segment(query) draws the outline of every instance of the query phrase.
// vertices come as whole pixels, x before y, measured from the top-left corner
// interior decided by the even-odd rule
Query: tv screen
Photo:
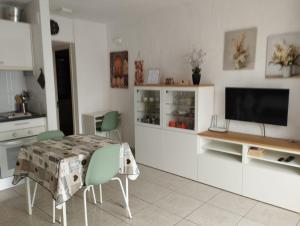
[[[287,126],[288,116],[289,94],[289,89],[269,89],[247,88],[226,88],[225,113],[225,118],[229,120],[235,120],[253,122],[266,124],[270,124],[283,126]]]

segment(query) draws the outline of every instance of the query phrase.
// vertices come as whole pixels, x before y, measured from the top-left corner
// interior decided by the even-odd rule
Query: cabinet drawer
[[[35,136],[39,134],[40,133],[45,131],[45,127],[43,126],[38,126],[40,127],[35,127],[23,129],[10,131],[5,132],[1,132],[0,135],[0,141],[10,140],[19,138],[31,136]]]

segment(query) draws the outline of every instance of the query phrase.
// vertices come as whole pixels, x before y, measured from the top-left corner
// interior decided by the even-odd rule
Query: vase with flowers
[[[300,57],[299,50],[295,45],[291,44],[287,44],[284,42],[283,42],[275,45],[275,49],[273,53],[272,58],[270,62],[271,63],[275,65],[280,65],[281,67],[282,72],[282,76],[286,78],[291,76],[292,74],[292,66],[297,64],[296,63],[297,59]]]
[[[187,59],[189,64],[191,65],[193,74],[192,75],[193,84],[195,85],[199,85],[200,84],[201,76],[201,66],[203,63],[204,58],[206,54],[202,49],[198,50],[194,49],[188,56]]]

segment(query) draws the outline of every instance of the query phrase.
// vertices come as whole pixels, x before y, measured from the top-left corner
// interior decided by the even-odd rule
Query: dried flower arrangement
[[[280,65],[283,67],[294,65],[296,64],[296,61],[300,55],[299,52],[299,48],[292,44],[287,44],[283,41],[282,43],[279,43],[275,45],[275,49],[272,56],[272,60],[269,62],[276,65]]]
[[[249,53],[249,49],[245,45],[246,36],[244,32],[242,32],[238,38],[233,40],[233,52],[234,50],[233,58],[235,66],[235,69],[239,69],[243,68],[247,66],[247,64]]]
[[[204,61],[204,56],[205,58],[206,54],[202,49],[197,50],[195,49],[188,55],[187,60],[190,65],[191,65],[193,72],[198,71],[200,72],[201,70],[201,65],[202,65]]]

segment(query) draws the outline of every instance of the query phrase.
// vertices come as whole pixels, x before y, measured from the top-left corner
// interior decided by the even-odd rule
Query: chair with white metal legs
[[[84,204],[85,222],[85,226],[88,226],[87,207],[86,198],[86,194],[89,189],[95,185],[99,185],[100,191],[100,203],[102,203],[102,192],[101,185],[111,180],[116,181],[119,183],[122,193],[126,206],[126,207],[130,220],[132,217],[128,202],[128,196],[125,194],[122,182],[117,176],[119,170],[120,152],[120,146],[121,145],[117,144],[106,146],[95,151],[91,158],[86,175],[85,182],[86,187],[84,190]]]
[[[51,130],[53,131],[48,131],[41,133],[37,136],[37,140],[39,141],[43,141],[51,139],[57,140],[61,140],[65,136],[63,132],[58,130]],[[55,200],[53,200],[52,203],[52,223],[54,224],[56,221],[56,211]],[[38,184],[36,181],[35,185],[32,198],[31,205],[32,209],[34,206],[37,189]],[[93,186],[92,189],[94,202],[96,205],[96,200],[94,188]]]
[[[122,140],[121,135],[121,134],[118,128],[119,124],[119,119],[120,115],[119,112],[115,111],[112,111],[105,114],[100,128],[97,129],[98,132],[103,132],[107,135],[106,136],[110,138],[111,137],[111,133],[113,132],[117,133],[118,137],[120,141]]]

